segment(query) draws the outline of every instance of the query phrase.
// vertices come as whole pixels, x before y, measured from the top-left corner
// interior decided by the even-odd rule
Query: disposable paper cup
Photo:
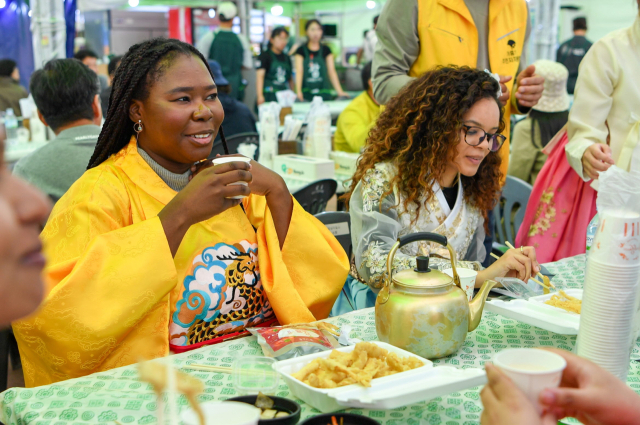
[[[260,409],[245,403],[237,402],[214,402],[201,404],[205,417],[205,421],[206,425],[215,425],[219,424],[232,425],[257,425],[261,413]],[[180,417],[184,425],[199,425],[199,420],[194,410],[190,409],[183,412]]]
[[[231,157],[222,157],[214,159],[212,162],[214,165],[218,165],[233,162],[241,162],[250,163],[251,159],[246,157],[240,156],[235,156]],[[243,185],[248,186],[248,182],[240,181],[238,182],[231,183],[228,185]],[[235,197],[231,197],[228,199],[242,199],[246,196],[237,196]]]
[[[526,348],[518,348],[516,349],[507,349],[495,354],[493,358],[494,365],[500,368],[505,374],[509,376],[519,389],[523,391],[527,397],[533,404],[540,414],[542,410],[538,400],[540,392],[546,388],[558,387],[562,377],[562,373],[566,366],[566,362],[564,358],[554,353],[545,350]]]
[[[640,252],[637,247],[640,245],[640,214],[628,211],[621,210],[603,213],[600,217],[598,230],[595,236],[589,255],[589,259],[598,259],[601,261],[609,262],[613,265],[636,265],[640,257]]]
[[[461,287],[466,294],[469,301],[472,301],[474,293],[475,284],[477,275],[477,272],[473,270],[459,267],[457,267],[456,270],[460,278]],[[453,271],[450,267],[442,272],[452,277],[453,277]]]

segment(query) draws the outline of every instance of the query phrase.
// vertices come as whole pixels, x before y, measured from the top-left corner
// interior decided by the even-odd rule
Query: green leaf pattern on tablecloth
[[[112,423],[118,421],[124,424],[155,424],[158,403],[150,385],[138,381],[135,366],[129,366],[89,376],[32,389],[14,388],[0,394],[0,421],[8,425],[28,424],[49,425],[84,423]],[[574,346],[576,337],[556,334],[485,311],[482,321],[476,331],[469,333],[464,345],[455,355],[433,361],[437,365],[446,365],[461,368],[481,368],[497,350],[506,348],[547,346],[571,350]],[[480,386],[389,411],[353,409],[349,411],[370,417],[386,425],[406,424],[413,425],[439,424],[444,425],[478,425],[482,408],[479,395]],[[180,367],[195,363],[204,363],[230,367],[237,357],[263,354],[254,336],[177,355],[172,357],[174,364]],[[550,272],[556,274],[552,282],[559,288],[581,288],[584,277],[584,255],[546,265]],[[223,400],[238,395],[233,387],[231,376],[226,374],[189,371],[192,375],[202,380],[206,385],[205,393],[198,397],[200,401]],[[338,326],[349,324],[353,329],[352,336],[367,341],[376,340],[374,309],[355,312],[329,320]],[[630,387],[640,394],[640,364],[632,360],[628,381]],[[281,382],[275,394],[282,397],[292,397],[286,384]],[[302,419],[316,415],[318,411],[303,403]],[[178,399],[181,410],[187,406],[187,400],[182,395]],[[639,345],[632,350],[634,358],[640,358]]]

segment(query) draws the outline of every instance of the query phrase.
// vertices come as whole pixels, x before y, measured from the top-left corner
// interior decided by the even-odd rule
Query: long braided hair
[[[89,169],[97,166],[126,146],[134,132],[133,127],[134,123],[129,117],[129,107],[133,99],[145,100],[149,94],[149,86],[160,78],[172,61],[179,55],[196,56],[203,62],[213,79],[213,75],[205,58],[196,48],[191,45],[175,39],[155,38],[132,46],[125,55],[116,71],[109,100],[109,106],[104,125],[99,136],[95,149],[87,168]],[[221,126],[219,130],[225,147],[226,143]]]

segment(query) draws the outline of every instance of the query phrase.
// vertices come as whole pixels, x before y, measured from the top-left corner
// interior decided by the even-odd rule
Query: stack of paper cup
[[[579,332],[577,342],[577,354],[591,360],[626,382],[631,352],[636,334],[636,319],[638,290],[640,275],[640,214],[617,211],[613,213],[605,213],[601,215],[599,226],[587,262]]]

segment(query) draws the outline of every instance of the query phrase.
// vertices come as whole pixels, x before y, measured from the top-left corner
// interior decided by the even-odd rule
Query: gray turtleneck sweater
[[[182,174],[176,174],[164,168],[154,160],[142,149],[138,145],[138,152],[156,174],[172,189],[178,192],[184,188],[188,184],[191,171],[189,170]]]

